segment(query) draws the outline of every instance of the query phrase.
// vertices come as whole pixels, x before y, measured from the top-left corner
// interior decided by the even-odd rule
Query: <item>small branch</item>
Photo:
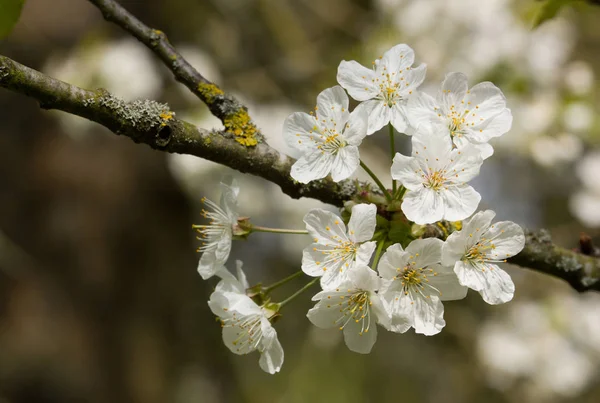
[[[207,105],[213,115],[220,119],[227,130],[235,135],[235,139],[242,145],[253,146],[264,141],[264,137],[248,115],[247,108],[239,102],[231,95],[224,92],[221,88],[204,77],[174,48],[162,31],[150,28],[116,2],[112,0],[88,0],[99,9],[106,20],[114,23],[136,38],[154,52],[158,57],[173,74],[176,79],[183,84],[193,93]]]
[[[283,192],[294,198],[311,197],[340,207],[357,192],[353,181],[349,180],[337,183],[327,179],[313,182],[308,185],[303,185],[293,180],[289,174],[294,159],[280,153],[264,142],[252,147],[241,145],[233,133],[199,129],[190,123],[177,119],[167,105],[148,100],[125,102],[103,89],[91,91],[54,79],[5,57],[0,55],[0,86],[36,99],[43,109],[58,109],[97,122],[117,134],[129,137],[136,143],[144,143],[155,149],[173,153],[189,154],[225,165],[241,172],[253,174],[279,185]]]
[[[600,291],[600,259],[579,253],[554,245],[547,230],[540,230],[538,231],[526,231],[526,245],[522,252],[515,256],[508,259],[508,263],[519,265],[525,267],[560,278],[566,281],[575,289],[580,292],[591,290]]]

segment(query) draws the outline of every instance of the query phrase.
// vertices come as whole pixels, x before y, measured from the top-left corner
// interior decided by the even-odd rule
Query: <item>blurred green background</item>
[[[197,244],[190,224],[200,222],[200,197],[217,198],[221,175],[234,174],[241,184],[240,211],[259,225],[301,228],[303,215],[319,201],[289,199],[274,185],[197,158],[160,153],[117,136],[91,122],[56,111],[42,111],[32,99],[0,89],[0,403],[61,402],[345,402],[597,402],[600,391],[600,294],[577,294],[562,281],[517,267],[507,268],[518,288],[513,302],[488,307],[477,294],[445,305],[447,327],[434,337],[382,332],[372,354],[364,356],[347,351],[339,332],[316,329],[306,320],[310,293],[286,306],[276,327],[286,355],[282,372],[272,377],[258,369],[258,355],[233,356],[221,342],[221,328],[205,304],[217,280],[202,281],[196,272]],[[366,65],[395,43],[407,43],[416,50],[417,62],[428,63],[428,75],[422,89],[433,94],[447,71],[463,71],[473,84],[490,79],[504,91],[514,115],[513,130],[493,143],[497,153],[485,163],[473,186],[484,196],[480,208],[493,208],[501,219],[510,219],[530,228],[548,227],[558,244],[575,248],[581,230],[600,239],[600,122],[597,118],[600,65],[600,8],[582,5],[562,10],[557,17],[532,31],[531,24],[538,2],[501,0],[124,0],[120,3],[149,25],[162,30],[203,74],[243,100],[273,146],[289,154],[281,138],[282,123],[289,112],[310,110],[319,91],[334,84],[338,62],[354,59]],[[124,99],[151,98],[168,103],[177,115],[207,129],[221,125],[146,49],[100,16],[99,12],[85,0],[27,0],[21,19],[10,37],[0,43],[0,53],[52,76],[86,88],[104,87]],[[255,233],[248,241],[235,243],[230,261],[243,259],[250,283],[271,283],[298,270],[306,239]],[[369,166],[389,181],[387,136],[369,136],[361,152]],[[304,284],[299,279],[275,295],[282,299]],[[399,143],[405,153],[410,145],[403,137]]]

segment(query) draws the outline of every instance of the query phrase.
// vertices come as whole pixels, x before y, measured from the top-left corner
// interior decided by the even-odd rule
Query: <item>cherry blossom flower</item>
[[[447,239],[442,249],[442,265],[453,267],[461,284],[479,292],[485,301],[490,304],[498,304],[510,301],[513,297],[515,288],[512,280],[506,272],[498,267],[497,263],[504,262],[506,258],[516,255],[523,249],[525,242],[524,232],[520,226],[510,221],[491,223],[496,213],[491,210],[476,213],[471,219],[464,222],[462,229],[451,234]]]
[[[439,92],[436,98],[421,92],[410,98],[407,103],[406,110],[406,116],[412,128],[416,130],[422,125],[438,124],[443,127],[452,140],[455,147],[461,149],[468,144],[474,144],[482,153],[483,159],[487,158],[493,154],[493,148],[487,142],[491,139],[502,135],[510,130],[512,123],[512,113],[506,106],[506,100],[501,90],[490,82],[483,82],[476,85],[469,90],[467,78],[464,74],[454,72],[446,75]]]
[[[360,266],[368,265],[376,245],[375,241],[370,241],[373,237],[376,225],[376,206],[372,204],[360,204],[353,206],[347,229],[340,217],[331,212],[320,209],[312,209],[304,218],[308,232],[313,238],[314,242],[303,250],[302,267],[303,272],[310,276],[321,277],[320,283],[323,288],[335,288],[345,280],[346,274],[350,272],[355,265]]]
[[[412,158],[397,153],[394,158],[391,170],[391,176],[408,189],[402,201],[401,209],[408,219],[418,224],[424,224],[433,223],[443,219],[451,221],[461,220],[469,217],[476,209],[482,196],[466,183],[477,175],[483,161],[479,150],[470,146],[459,149],[453,149],[450,139],[436,126],[423,127],[427,132],[412,137]]]
[[[358,147],[366,135],[367,125],[367,116],[365,112],[357,110],[352,113],[348,111],[349,100],[343,89],[339,85],[322,91],[317,98],[316,114],[309,114],[298,112],[292,114],[285,120],[283,133],[287,144],[291,147],[300,151],[302,155],[294,164],[291,169],[291,176],[299,182],[304,183],[323,178],[331,173],[332,179],[337,182],[347,178],[355,172],[360,162]]]
[[[414,60],[414,52],[410,47],[404,44],[400,44],[391,48],[379,59],[373,62],[373,69],[369,69],[354,61],[342,61],[338,68],[337,79],[341,86],[345,88],[352,97],[361,103],[355,111],[363,110],[367,113],[369,121],[367,133],[372,134],[391,122],[395,129],[400,132],[406,132],[407,124],[403,109],[408,98],[416,88],[420,86],[426,76],[426,65],[422,64],[415,68],[412,67]]]
[[[326,329],[336,327],[343,331],[345,342],[349,349],[357,353],[368,354],[371,350],[377,338],[377,322],[385,327],[389,327],[390,315],[376,292],[380,285],[381,280],[375,271],[366,266],[357,266],[354,270],[350,271],[345,279],[338,287],[321,291],[312,298],[313,301],[320,301],[308,311],[307,317],[315,326]]]
[[[202,198],[202,202],[207,206],[208,210],[202,209],[202,216],[210,220],[209,224],[199,225],[193,225],[193,228],[197,230],[199,234],[198,239],[202,241],[202,246],[199,247],[197,251],[202,253],[197,270],[203,279],[207,279],[217,274],[228,259],[231,249],[233,237],[233,231],[237,223],[238,218],[237,207],[237,197],[239,192],[239,188],[235,180],[232,179],[220,184],[222,191],[220,202],[221,203],[217,204],[206,198]]]
[[[280,371],[284,358],[284,352],[278,340],[276,331],[269,321],[276,313],[264,307],[259,306],[249,297],[244,293],[248,286],[245,275],[241,269],[241,262],[237,261],[238,278],[233,277],[231,273],[219,282],[215,290],[211,295],[208,304],[213,313],[218,316],[222,323],[224,344],[234,353],[240,355],[247,354],[258,350],[260,354],[259,365],[265,372],[272,374]]]
[[[382,278],[389,281],[384,283],[379,292],[381,297],[389,307],[392,316],[390,330],[401,333],[406,332],[410,327],[414,328],[416,333],[431,335],[439,333],[445,325],[443,317],[444,308],[441,301],[462,299],[466,296],[468,288],[459,284],[458,279],[451,268],[444,267],[440,264],[441,260],[443,241],[434,238],[413,240],[404,251],[400,244],[395,244],[389,247],[382,257],[378,265],[378,270]]]

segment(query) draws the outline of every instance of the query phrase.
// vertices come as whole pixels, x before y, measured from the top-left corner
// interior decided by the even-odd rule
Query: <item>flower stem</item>
[[[390,122],[389,127],[390,147],[391,159],[393,163],[393,161],[396,151],[395,152],[395,148],[394,127],[393,126]],[[397,189],[397,183],[395,179],[393,179],[392,182],[392,194],[396,194],[395,193]]]
[[[264,232],[271,233],[292,234],[298,234],[303,235],[308,234],[308,230],[300,230],[284,229],[280,229],[264,227],[260,226],[252,225],[251,230],[251,232]]]
[[[302,293],[309,288],[319,280],[319,277],[316,277],[308,283],[303,287],[290,296],[280,303],[279,304],[280,308],[282,307],[294,299]]]
[[[397,200],[401,200],[405,193],[407,189],[403,186],[400,186],[398,189],[397,193],[395,195],[395,199]]]
[[[262,292],[266,295],[275,289],[300,276],[303,272],[300,270],[291,275],[277,282],[276,282],[269,286],[263,288]]]
[[[382,183],[376,175],[367,167],[365,163],[361,160],[360,163],[361,167],[369,174],[383,193],[386,198],[387,201],[390,202],[392,201],[392,198],[389,192]]]
[[[373,270],[377,269],[376,268],[382,253],[383,247],[385,243],[385,239],[381,239],[383,240],[379,241],[375,255],[372,267]]]

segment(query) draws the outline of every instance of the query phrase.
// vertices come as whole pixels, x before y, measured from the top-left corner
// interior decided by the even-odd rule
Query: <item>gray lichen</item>
[[[163,104],[150,100],[136,100],[132,102],[127,102],[103,90],[98,90],[99,95],[92,98],[85,99],[83,103],[85,107],[100,106],[106,108],[116,115],[119,119],[124,121],[135,128],[146,132],[156,128],[164,127],[169,120],[173,119],[174,114],[167,104]]]

